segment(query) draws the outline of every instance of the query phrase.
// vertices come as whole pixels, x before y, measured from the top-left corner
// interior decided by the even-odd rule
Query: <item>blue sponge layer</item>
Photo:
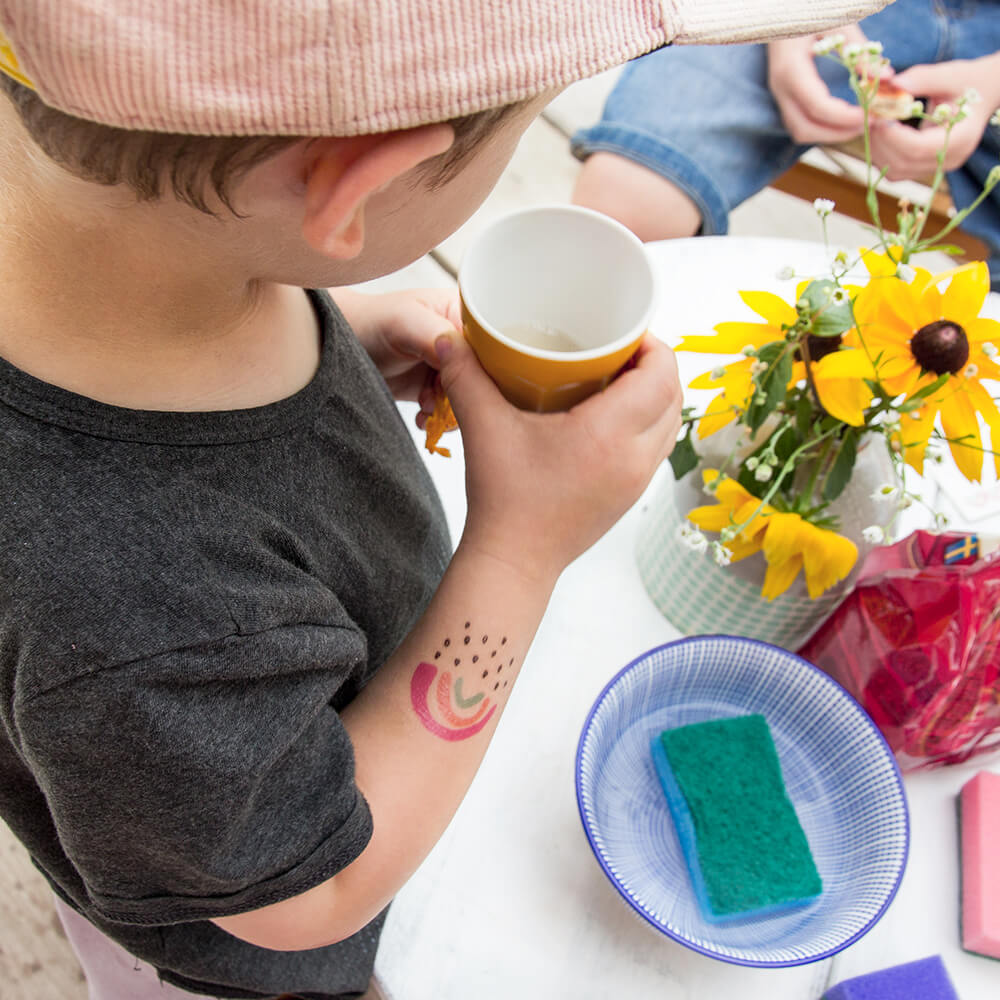
[[[830,989],[824,994],[822,1000],[959,1000],[940,956],[935,956],[887,968],[843,981]]]
[[[779,762],[766,720],[758,714],[691,724],[662,732],[651,744],[652,761],[662,786],[702,917],[709,923],[755,920],[804,905],[821,893],[822,885],[803,832],[785,790]]]
[[[697,854],[697,838],[691,813],[683,794],[674,776],[661,740],[658,736],[652,740],[651,749],[653,762],[666,798],[680,844],[691,879],[693,891],[703,917],[711,923],[717,923],[721,920],[713,911]]]

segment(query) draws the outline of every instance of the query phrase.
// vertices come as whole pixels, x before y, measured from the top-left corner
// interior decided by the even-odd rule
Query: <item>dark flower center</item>
[[[823,337],[812,334],[807,335],[807,342],[809,357],[812,362],[816,362],[839,349],[841,345],[841,336],[827,337]]]
[[[920,328],[911,339],[910,348],[913,357],[924,370],[940,375],[959,372],[967,363],[970,351],[968,337],[961,325],[946,319],[932,322]]]

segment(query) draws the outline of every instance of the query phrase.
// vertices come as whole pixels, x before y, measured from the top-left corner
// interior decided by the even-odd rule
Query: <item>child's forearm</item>
[[[560,572],[609,528],[636,501],[660,462],[668,455],[680,426],[680,388],[672,352],[652,337],[643,338],[634,364],[606,389],[565,413],[540,415],[516,410],[505,401],[461,337],[437,344],[442,383],[461,425],[466,459],[468,510],[462,542],[424,616],[381,670],[341,715],[355,748],[358,785],[369,802],[374,822],[373,838],[359,857],[332,879],[299,896],[249,914],[217,919],[218,926],[261,946],[287,950],[315,947],[350,936],[379,912],[431,849],[457,808],[480,763]]]
[[[215,921],[226,931],[263,947],[289,951],[317,947],[348,937],[374,918],[388,903],[440,837],[465,794],[481,762],[548,601],[558,572],[541,577],[525,575],[514,565],[462,543],[423,618],[373,680],[341,716],[355,746],[357,783],[370,805],[374,826],[373,838],[360,856],[332,879],[299,896],[254,912]]]
[[[370,804],[376,830],[366,851],[334,880],[343,899],[368,897],[375,885],[382,885],[370,917],[386,905],[440,837],[461,802],[483,758],[549,600],[558,572],[545,578],[527,577],[514,565],[460,546],[437,594],[420,622],[369,687],[343,714],[355,746],[358,783]]]

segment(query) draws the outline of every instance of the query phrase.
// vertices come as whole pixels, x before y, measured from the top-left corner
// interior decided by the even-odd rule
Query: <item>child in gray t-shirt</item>
[[[670,351],[647,336],[632,367],[605,391],[563,415],[543,416],[514,410],[497,391],[458,332],[454,294],[385,298],[302,290],[344,286],[390,272],[424,254],[471,215],[502,170],[523,130],[560,86],[674,39],[717,41],[805,29],[768,0],[677,6],[634,2],[350,0],[134,1],[0,0],[0,186],[0,273],[0,461],[4,516],[0,560],[0,811],[69,910],[95,932],[73,938],[88,951],[106,940],[153,967],[177,992],[228,997],[357,995],[367,987],[384,907],[442,834],[477,770],[559,573],[633,503],[673,446],[681,397]],[[438,501],[394,405],[393,395],[431,405],[435,376],[452,402],[466,444],[468,517],[458,549],[451,554]],[[475,725],[451,720],[448,679],[490,702]],[[485,682],[466,644],[503,655],[504,683]],[[822,0],[804,18],[817,26],[857,12],[850,0]]]

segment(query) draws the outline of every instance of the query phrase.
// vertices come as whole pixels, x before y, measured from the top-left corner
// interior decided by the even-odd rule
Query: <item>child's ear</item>
[[[454,140],[454,132],[448,124],[433,124],[412,129],[365,136],[324,138],[310,143],[305,164],[305,208],[302,226],[303,236],[312,247],[335,259],[351,259],[360,252],[364,244],[364,210],[368,198],[417,165],[446,151]]]

